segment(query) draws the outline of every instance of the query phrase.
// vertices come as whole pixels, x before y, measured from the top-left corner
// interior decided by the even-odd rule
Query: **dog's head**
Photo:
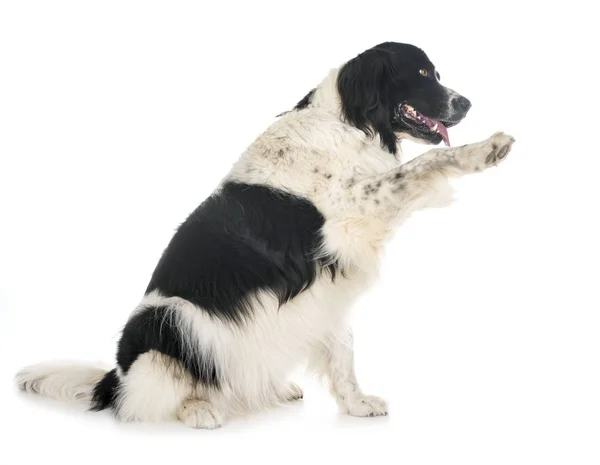
[[[449,146],[447,128],[455,125],[465,117],[471,105],[469,100],[452,90],[440,84],[440,76],[426,54],[420,49],[412,45],[388,42],[369,49],[348,62],[339,71],[337,86],[341,100],[343,117],[348,122],[372,136],[379,134],[382,146],[392,153],[396,153],[396,146],[399,134],[405,134],[423,143],[438,144],[443,140]]]

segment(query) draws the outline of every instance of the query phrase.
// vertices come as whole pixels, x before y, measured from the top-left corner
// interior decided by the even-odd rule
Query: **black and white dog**
[[[177,418],[190,427],[218,428],[227,418],[303,397],[301,389],[288,380],[290,372],[303,362],[326,379],[341,410],[355,416],[387,415],[386,402],[362,392],[354,375],[352,337],[346,319],[354,301],[376,277],[380,252],[387,239],[411,212],[426,207],[447,204],[449,189],[448,178],[481,171],[504,160],[515,139],[500,132],[475,144],[434,149],[404,164],[400,143],[404,138],[431,144],[449,143],[447,128],[463,120],[471,106],[469,100],[439,83],[440,75],[424,52],[415,46],[386,42],[368,50],[334,70],[291,111],[284,114],[249,146],[212,195],[189,216],[173,237],[158,264],[142,300],[125,325],[118,347],[116,369],[110,370],[74,364],[41,364],[23,369],[16,377],[20,389],[64,400],[82,402],[95,410],[112,408],[120,420],[156,421]]]

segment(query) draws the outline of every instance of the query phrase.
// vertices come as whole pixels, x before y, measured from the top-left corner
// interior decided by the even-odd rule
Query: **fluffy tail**
[[[109,406],[112,402],[118,381],[115,370],[110,371],[90,365],[66,363],[43,363],[24,368],[16,376],[16,381],[19,388],[24,391],[39,394],[43,396],[72,403],[83,403],[96,410],[100,410]]]

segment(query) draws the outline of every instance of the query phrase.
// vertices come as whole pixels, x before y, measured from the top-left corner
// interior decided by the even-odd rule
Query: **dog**
[[[385,400],[362,392],[354,372],[352,335],[347,318],[354,302],[376,278],[382,249],[397,228],[415,210],[449,203],[449,178],[482,171],[505,160],[515,139],[499,131],[482,142],[451,148],[447,129],[464,119],[472,105],[468,99],[440,83],[440,75],[426,54],[414,45],[386,42],[367,50],[332,71],[291,110],[283,114],[248,147],[214,191],[179,227],[160,259],[142,299],[125,324],[118,345],[114,370],[73,363],[44,363],[23,369],[15,376],[20,390],[84,404],[93,410],[111,409],[121,421],[162,421],[176,418],[189,427],[211,429],[221,427],[228,419],[304,397],[301,389],[287,378],[302,362],[325,380],[342,413],[363,417],[386,415],[389,411]],[[430,145],[445,144],[404,163],[400,144],[407,139]]]

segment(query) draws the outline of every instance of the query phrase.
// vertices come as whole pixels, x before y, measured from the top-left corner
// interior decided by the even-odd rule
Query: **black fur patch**
[[[316,90],[316,89],[317,88],[313,89],[294,106],[292,111],[302,110],[303,109],[307,107],[311,102],[314,94]],[[291,111],[286,111],[277,115],[277,117],[283,116],[284,115],[290,112]]]
[[[91,405],[91,410],[98,411],[114,406],[118,394],[120,383],[115,368],[104,375],[101,381],[96,384],[93,391],[93,395]]]
[[[184,369],[192,376],[195,381],[199,381],[208,386],[218,387],[219,383],[216,366],[213,359],[205,353],[193,350],[187,346],[182,338],[182,328],[174,312],[163,306],[152,306],[141,310],[133,316],[126,324],[118,345],[117,362],[123,373],[127,373],[131,366],[140,355],[152,350],[159,352],[170,357],[175,361],[179,362]]]
[[[312,89],[303,99],[298,102],[294,108],[294,110],[300,110],[307,107],[311,102],[316,89]]]
[[[316,258],[315,254],[322,244],[321,230],[325,219],[312,203],[305,199],[264,186],[235,183],[226,183],[221,190],[215,193],[196,209],[180,227],[169,244],[157,266],[146,292],[157,290],[164,295],[181,297],[201,307],[210,314],[223,320],[239,323],[252,315],[250,299],[260,290],[269,291],[283,304],[311,286],[321,271],[329,272],[334,279],[337,265],[326,258]]]

